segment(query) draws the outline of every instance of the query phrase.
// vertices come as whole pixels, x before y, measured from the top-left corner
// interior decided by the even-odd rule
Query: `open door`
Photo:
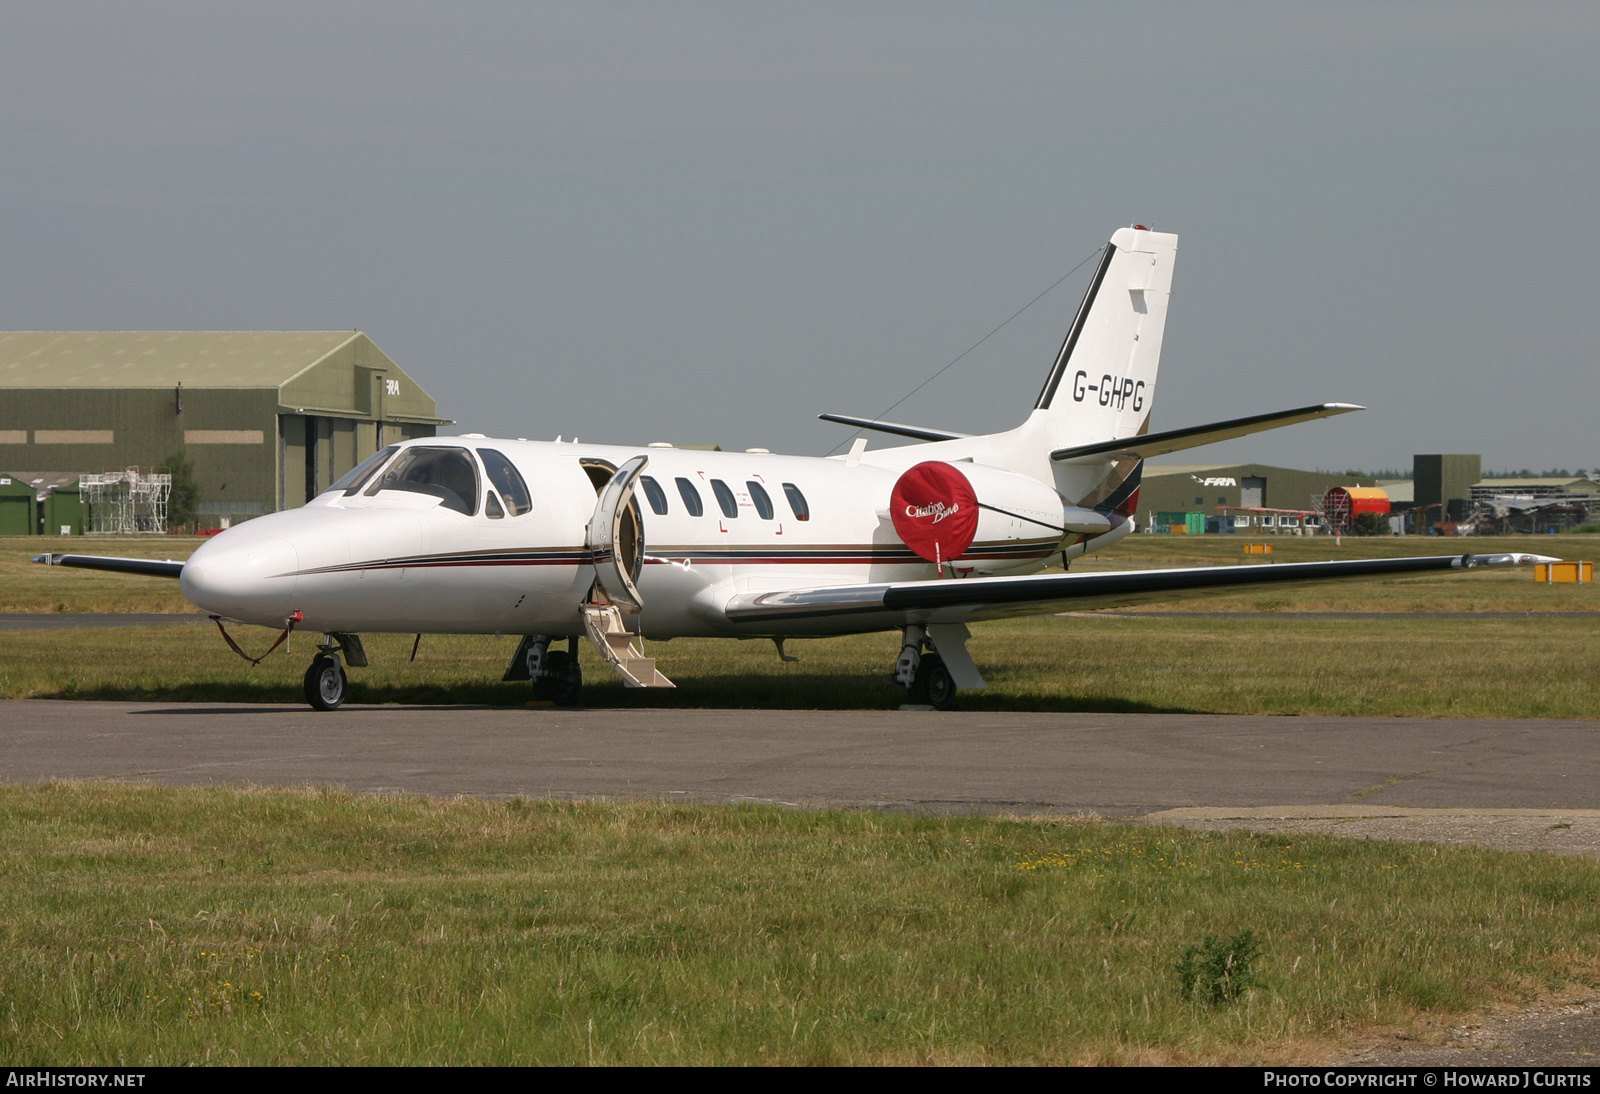
[[[635,584],[642,567],[644,552],[644,538],[638,508],[633,499],[634,486],[648,463],[648,457],[638,456],[625,462],[600,489],[597,504],[588,526],[586,545],[591,554],[598,581],[607,598],[624,611],[634,614],[642,610],[642,598]]]

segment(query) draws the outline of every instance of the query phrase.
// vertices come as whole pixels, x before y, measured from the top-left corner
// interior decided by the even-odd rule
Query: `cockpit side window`
[[[665,493],[657,481],[652,476],[640,476],[639,483],[644,492],[652,510],[657,515],[665,515],[668,511],[668,501]]]
[[[442,506],[471,517],[476,511],[479,492],[476,465],[465,448],[417,446],[404,449],[400,456],[375,479],[365,492],[368,497],[387,490],[414,492],[438,498]]]
[[[675,483],[690,515],[696,517],[702,516],[704,511],[701,497],[697,489],[689,479],[682,477],[676,477]]]
[[[531,495],[523,478],[508,458],[497,450],[480,448],[478,452],[490,481],[498,490],[510,515],[514,517],[531,511],[533,507]]]
[[[354,468],[339,479],[329,488],[329,492],[343,490],[346,496],[355,495],[372,475],[398,451],[398,446],[388,446],[361,462]]]

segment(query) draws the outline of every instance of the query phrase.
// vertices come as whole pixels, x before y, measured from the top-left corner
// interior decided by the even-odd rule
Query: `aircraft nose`
[[[264,625],[282,627],[284,619],[294,610],[293,601],[297,584],[298,556],[292,543],[276,536],[243,536],[231,540],[226,532],[195,552],[185,565],[180,578],[181,591],[190,602],[210,613]]]

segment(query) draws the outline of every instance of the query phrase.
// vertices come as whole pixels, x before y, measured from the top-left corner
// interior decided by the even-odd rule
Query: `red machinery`
[[[1369,513],[1386,516],[1391,512],[1391,503],[1385,491],[1375,487],[1339,487],[1331,488],[1324,496],[1323,507],[1330,531],[1347,532],[1361,514]]]

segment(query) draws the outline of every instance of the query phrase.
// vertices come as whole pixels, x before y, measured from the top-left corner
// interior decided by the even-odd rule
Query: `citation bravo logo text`
[[[1264,1072],[1263,1081],[1265,1087],[1316,1088],[1413,1088],[1419,1087],[1548,1089],[1563,1088],[1589,1088],[1592,1078],[1588,1073],[1536,1071],[1430,1071],[1417,1072],[1395,1071],[1374,1073],[1330,1071],[1324,1072],[1277,1072],[1269,1070]]]

